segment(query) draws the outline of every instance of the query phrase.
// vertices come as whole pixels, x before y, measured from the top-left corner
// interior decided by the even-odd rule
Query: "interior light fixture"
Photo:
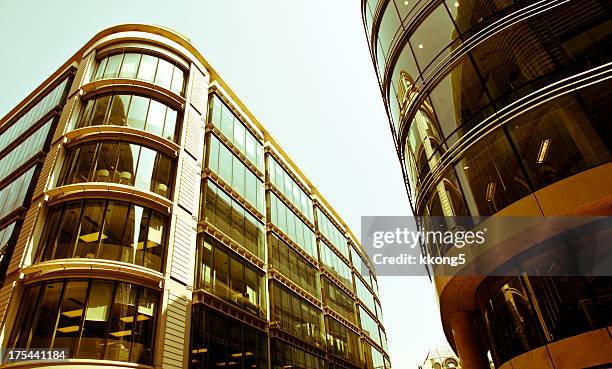
[[[547,159],[549,152],[551,141],[550,137],[542,141],[540,145],[539,150],[537,157],[537,164],[541,164]]]
[[[487,185],[486,194],[486,200],[490,202],[492,202],[495,194],[496,184],[497,183],[491,182]]]

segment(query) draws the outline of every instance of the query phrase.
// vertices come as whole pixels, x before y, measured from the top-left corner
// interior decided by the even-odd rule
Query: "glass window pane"
[[[132,341],[132,333],[135,322],[135,309],[138,287],[125,283],[118,283],[115,292],[110,309],[109,320],[109,329],[104,356],[104,360],[129,361]]]
[[[397,32],[401,26],[399,16],[395,7],[393,1],[390,1],[384,11],[383,17],[382,18],[378,35],[385,56],[388,52],[394,37]]]
[[[131,205],[130,207],[122,243],[123,249],[121,261],[141,265],[143,264],[144,253],[146,238],[146,228],[148,225],[148,216],[149,210],[143,208],[139,206]]]
[[[123,54],[112,55],[108,60],[107,65],[104,73],[103,78],[116,78],[118,74],[121,63],[122,62]]]
[[[151,190],[156,193],[162,196],[169,198],[171,194],[170,189],[171,184],[172,180],[173,170],[173,162],[170,158],[166,156],[161,154],[157,154],[157,159],[154,177]]]
[[[85,309],[85,301],[88,285],[88,281],[69,281],[66,285],[58,322],[55,334],[54,347],[59,348],[68,348],[71,355],[76,350],[81,332],[81,327]]]
[[[119,76],[123,78],[129,78],[131,79],[136,77],[139,63],[141,58],[141,54],[130,53],[126,53],[123,62]]]
[[[131,95],[115,95],[113,97],[109,115],[108,124],[110,125],[125,126],[126,124],[127,115],[129,104],[131,99]]]
[[[163,246],[165,242],[166,224],[167,218],[157,213],[152,211],[147,236],[146,252],[144,266],[156,270],[161,270],[162,261],[164,249]]]
[[[134,183],[134,178],[141,146],[133,144],[123,143],[119,143],[118,148],[118,159],[117,168],[114,180],[117,183],[132,186]]]
[[[167,109],[164,126],[163,135],[166,139],[177,142],[176,126],[177,122],[177,111],[169,107]]]
[[[138,300],[138,304],[135,327],[134,328],[134,342],[130,361],[143,364],[150,364],[152,359],[153,345],[155,337],[155,322],[158,300],[158,294],[154,291],[147,288],[140,288],[140,294]]]
[[[117,165],[119,153],[118,143],[114,142],[102,142],[99,146],[94,176],[94,181],[99,182],[112,182],[116,174]]]
[[[95,104],[90,121],[88,125],[101,125],[105,124],[105,119],[111,97],[112,96],[108,95],[97,98]]]
[[[170,62],[160,58],[155,79],[156,84],[167,89],[170,89],[174,67]]]
[[[102,242],[100,254],[100,258],[121,261],[119,260],[129,259],[129,255],[123,255],[127,252],[130,252],[129,248],[123,248],[124,233],[126,228],[126,224],[128,216],[129,206],[127,203],[115,201],[109,201],[105,216],[101,239]]]
[[[94,182],[96,179],[92,177],[94,168],[94,162],[97,146],[96,142],[89,144],[85,144],[80,148],[78,157],[75,158],[76,162],[76,167],[72,172],[68,172],[69,178],[65,182],[66,184],[70,184],[91,181],[93,178]]]
[[[148,55],[143,55],[140,64],[138,71],[137,78],[144,81],[153,82],[155,77],[156,70],[157,68],[158,58]]]
[[[101,60],[98,65],[95,76],[94,76],[93,80],[97,80],[101,79],[104,73],[105,68],[108,61],[108,58],[105,58]]]
[[[184,72],[179,68],[175,66],[174,69],[172,82],[171,89],[174,92],[180,95],[183,95],[184,81]]]
[[[140,147],[140,157],[138,161],[138,168],[136,174],[135,187],[139,188],[146,191],[152,191],[152,180],[155,163],[155,161],[157,154],[154,150],[144,147]]]
[[[133,96],[131,102],[130,109],[129,109],[127,125],[130,127],[140,129],[144,129],[147,112],[149,105],[150,99],[140,96]]]
[[[62,282],[55,282],[53,283],[47,283],[44,288],[42,300],[39,305],[37,318],[32,330],[30,344],[31,348],[51,347],[51,342],[55,328],[55,325],[58,314],[59,302],[61,296],[63,284]]]
[[[154,100],[151,100],[150,106],[148,111],[146,127],[146,131],[150,132],[157,135],[161,136],[163,132],[163,129],[166,112],[166,105]]]
[[[105,206],[105,202],[102,200],[87,200],[83,209],[83,214],[80,220],[78,238],[74,257],[92,258],[96,258],[98,246],[100,238],[100,233]]]
[[[428,64],[458,36],[451,19],[444,5],[440,4],[421,24],[411,36],[409,41],[421,71],[424,71]]]
[[[511,149],[507,139],[502,129],[498,129],[478,141],[465,152],[463,157],[455,167],[460,184],[471,215],[476,216],[482,216],[491,215],[531,192],[518,162]]]
[[[102,359],[105,351],[105,344],[108,321],[114,288],[114,282],[108,281],[92,281],[89,289],[85,319],[79,350],[76,356],[78,358],[85,358]]]
[[[56,259],[69,258],[73,257],[73,254],[78,234],[80,215],[81,217],[82,202],[72,202],[67,204],[64,211],[61,225],[57,233],[57,241],[56,241],[54,257]]]

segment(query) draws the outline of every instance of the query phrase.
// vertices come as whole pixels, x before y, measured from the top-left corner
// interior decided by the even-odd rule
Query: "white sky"
[[[66,1],[0,0],[0,87],[0,116],[5,114],[54,71],[96,33],[106,27],[121,23],[151,23],[173,28],[187,36],[283,147],[356,233],[360,232],[360,217],[366,215],[409,215],[409,208],[384,109],[369,56],[361,20],[359,0],[290,0],[98,1]],[[425,277],[380,277],[380,291],[393,369],[415,368],[424,359],[429,347],[446,343],[441,327],[433,287]]]

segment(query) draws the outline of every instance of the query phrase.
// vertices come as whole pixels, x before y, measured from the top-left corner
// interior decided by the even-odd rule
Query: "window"
[[[277,282],[271,282],[271,294],[274,298],[274,302],[271,313],[271,321],[278,324],[282,330],[287,332],[319,347],[323,346],[321,325],[322,323],[322,312]],[[276,299],[280,296],[280,300]]]
[[[3,202],[0,202],[0,220],[20,207],[25,205],[26,199],[26,195],[30,186],[36,167],[33,167],[29,170],[20,176],[0,190],[0,198]]]
[[[212,95],[209,107],[209,119],[215,127],[219,129],[225,137],[228,140],[256,167],[263,172],[263,146],[256,138],[244,125],[241,121],[221,99],[218,95]]]
[[[132,186],[169,198],[172,194],[172,190],[174,171],[174,160],[166,155],[136,144],[111,141],[102,141],[97,143],[90,143],[74,147],[68,151],[59,183],[65,185],[87,182],[108,182]]]
[[[6,147],[14,142],[18,142],[17,138],[37,123],[52,109],[63,102],[64,93],[68,83],[68,79],[65,80],[44,96],[41,100],[31,107],[30,107],[26,113],[21,115],[15,122],[4,124],[0,129],[0,152],[2,152]]]
[[[49,133],[53,123],[53,119],[51,119],[29,136],[21,141],[16,147],[0,158],[0,182],[7,178],[10,174],[14,172],[25,164],[36,155],[45,149],[45,145],[48,139]]]
[[[459,36],[455,29],[451,18],[446,9],[444,4],[440,4],[418,27],[409,39],[410,45],[415,55],[416,60],[422,73],[435,57],[450,44],[450,42]],[[448,55],[448,48],[446,52]]]
[[[274,268],[308,292],[316,297],[320,297],[319,279],[317,269],[310,264],[305,258],[273,233],[271,233],[269,239],[269,258],[270,268]]]
[[[208,236],[198,239],[197,260],[197,287],[213,294],[256,315],[266,316],[266,297],[264,293],[264,274],[244,261],[220,243]]]
[[[292,240],[296,243],[313,258],[318,259],[314,233],[303,221],[274,194],[270,192],[270,207],[272,222],[284,233]],[[289,226],[293,223],[293,227]]]
[[[255,208],[262,214],[265,212],[264,191],[263,184],[259,177],[253,172],[237,157],[215,136],[211,134],[209,149],[209,166],[223,181],[229,185],[244,198]]]
[[[52,348],[69,348],[70,358],[102,359],[123,361],[151,365],[159,293],[150,289],[121,282],[103,280],[69,279],[70,280],[49,281],[27,286],[21,305],[23,314],[18,314],[8,347],[29,348],[47,347]]]
[[[331,354],[344,358],[357,365],[359,358],[359,336],[351,330],[345,326],[329,316],[325,317],[328,348]]]
[[[178,140],[178,133],[176,130],[178,112],[170,107],[158,101],[140,95],[124,94],[101,95],[93,98],[84,103],[80,115],[78,119],[77,128],[102,125],[108,125],[125,126],[146,131],[175,142]]]
[[[356,316],[355,303],[352,297],[344,292],[341,288],[337,286],[326,277],[322,277],[323,293],[323,300],[326,306],[328,306],[345,318],[351,322],[356,323]]]
[[[378,324],[360,305],[359,309],[359,313],[361,325],[362,328],[369,337],[374,340],[377,344],[382,345]]]
[[[350,289],[353,290],[353,288],[351,268],[328,246],[321,241],[320,246],[321,261],[327,270],[333,274],[336,277]]]
[[[266,334],[236,320],[198,304],[193,306],[192,315],[191,348],[190,349],[191,357],[189,369],[202,369],[237,366],[237,368],[268,369],[268,338]]]
[[[318,207],[317,210],[317,217],[318,227],[321,233],[347,258],[350,257],[346,238],[341,230],[337,228],[335,224],[328,218],[326,214],[322,212]]]
[[[268,168],[270,180],[277,189],[310,221],[314,223],[312,199],[308,195],[272,156],[268,156]]]
[[[273,338],[271,341],[271,350],[272,368],[292,368],[315,369],[325,369],[325,363],[324,359],[319,357],[279,339]]]
[[[265,231],[264,226],[256,217],[252,215],[236,201],[229,196],[220,188],[209,180],[207,183],[204,207],[203,212],[205,221],[214,226],[255,255],[263,259],[264,253],[264,237]]]
[[[90,199],[83,201],[74,201],[50,208],[37,254],[36,260],[41,261],[69,258],[99,258],[120,261],[144,266],[159,271],[161,270],[166,241],[165,240],[167,217],[149,209],[119,201]]]

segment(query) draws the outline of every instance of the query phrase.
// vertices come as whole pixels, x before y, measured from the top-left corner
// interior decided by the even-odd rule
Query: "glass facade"
[[[115,141],[101,141],[83,144],[72,148],[67,152],[62,172],[60,176],[59,185],[67,185],[86,182],[106,182],[122,184],[153,192],[167,198],[171,197],[173,188],[175,167],[174,160],[168,156],[146,147],[137,144]]]
[[[107,56],[100,59],[96,67],[93,71],[92,80],[97,80],[111,78],[118,78],[135,79],[150,82],[181,95],[184,93],[185,73],[176,63],[167,60],[158,56],[133,52],[126,52]]]
[[[379,80],[397,143],[415,215],[450,216],[492,216],[503,210],[518,216],[523,208],[518,201],[531,194],[537,202],[553,193],[545,190],[550,185],[572,187],[571,196],[593,200],[606,195],[593,189],[592,180],[582,182],[578,174],[608,164],[612,160],[610,126],[612,95],[609,81],[602,74],[611,60],[612,33],[609,6],[597,0],[557,2],[540,2],[529,0],[486,1],[476,0],[413,1],[393,0],[379,4],[377,13],[371,1],[362,0],[364,27],[371,46],[372,60],[379,72]],[[479,342],[484,342],[483,359],[489,351],[496,367],[519,355],[548,343],[610,325],[608,303],[604,291],[610,291],[610,278],[578,277],[541,277],[535,267],[528,274],[516,278],[488,277],[473,295],[462,298],[475,300]],[[443,324],[446,332],[453,332],[449,311],[455,310],[457,289],[439,290]],[[370,311],[366,284],[356,278],[356,294]],[[372,336],[376,336],[374,325],[360,307],[361,324]],[[366,367],[386,365],[386,359],[373,350]],[[557,215],[550,205],[542,204],[539,210],[547,216]],[[384,332],[380,331],[380,344],[386,346]],[[380,310],[378,301],[373,299],[376,315]],[[577,250],[564,249],[569,258]],[[359,261],[353,256],[353,265],[358,269]],[[457,282],[463,294],[465,285]]]
[[[51,110],[61,104],[64,96],[65,89],[67,85],[68,79],[66,79],[52,90],[36,104],[28,109],[26,113],[24,114],[13,123],[6,124],[0,127],[0,153],[7,147],[14,142],[18,142],[18,138],[36,124]],[[4,128],[8,126],[5,130]]]
[[[167,237],[168,217],[155,211],[139,206],[120,201],[98,199],[90,199],[83,201],[72,201],[49,209],[42,239],[37,252],[37,260],[42,261],[71,258],[85,258],[114,260],[134,264],[161,271],[167,246]]]
[[[313,203],[309,196],[304,191],[279,163],[272,156],[268,156],[268,169],[270,181],[285,197],[293,205],[299,210],[302,215],[312,223],[314,223],[313,210]]]
[[[262,172],[264,168],[263,159],[263,146],[258,140],[245,126],[240,119],[233,112],[221,99],[218,95],[213,94],[210,101],[209,112],[209,119],[216,128],[220,130],[224,137],[247,158],[247,160]]]
[[[122,126],[143,130],[172,141],[178,142],[179,129],[177,122],[178,111],[154,99],[139,95],[129,94],[113,94],[111,95],[102,95],[96,96],[84,103],[77,123],[76,128],[105,125]]]
[[[229,185],[262,214],[265,212],[265,204],[263,188],[263,184],[256,174],[249,169],[239,158],[232,153],[232,151],[221,142],[213,135],[210,138],[208,167],[219,176],[225,183]]]
[[[150,289],[119,281],[92,279],[69,279],[49,281],[28,285],[24,293],[19,317],[9,341],[8,348],[68,348],[70,358],[78,358],[122,361],[150,365],[152,360],[154,331],[159,301],[159,293]]]
[[[327,316],[325,317],[326,327],[327,344],[330,353],[346,360],[354,364],[358,365],[359,355],[359,337],[351,330],[331,317]]]
[[[496,365],[500,365],[514,357],[550,342],[612,325],[612,311],[610,307],[612,303],[609,292],[612,281],[610,277],[540,277],[536,275],[519,277],[489,277],[480,286],[477,292],[479,331],[485,343],[485,350],[490,351]]]
[[[352,297],[345,292],[333,282],[326,277],[322,277],[321,280],[323,295],[323,301],[326,306],[328,306],[343,317],[356,325],[356,307],[355,302]]]
[[[198,256],[196,272],[196,287],[204,290],[239,307],[256,315],[265,317],[267,301],[265,293],[264,274],[233,253],[219,242],[208,236],[205,236],[198,241]]]
[[[256,217],[252,215],[234,199],[215,184],[209,180],[206,184],[206,190],[205,201],[202,211],[204,215],[204,220],[211,224],[255,255],[262,259],[264,256],[265,232],[264,225]]]
[[[303,257],[300,253],[296,251],[289,245],[272,232],[268,239],[269,261],[269,266],[279,271],[286,277],[290,279],[305,290],[316,297],[320,297],[320,286],[318,274],[318,269],[312,265],[310,261]]]
[[[303,369],[325,369],[325,363],[323,359],[304,350],[279,339],[271,339],[271,368],[276,369],[298,368]]]
[[[16,210],[23,206],[28,199],[26,197],[36,169],[36,167],[33,167],[26,172],[18,177],[0,190],[0,198],[2,201],[0,204],[0,219],[4,218]]]
[[[353,287],[351,269],[332,249],[323,242],[320,242],[319,245],[320,249],[321,261],[324,267],[343,283],[351,290],[353,290]]]
[[[305,300],[295,294],[277,282],[270,282],[270,292],[273,303],[271,305],[271,322],[278,324],[282,331],[290,334],[318,347],[323,347],[323,331],[322,327],[323,321],[323,316],[322,311]]]
[[[283,232],[293,241],[297,244],[313,258],[318,259],[314,232],[281,200],[274,194],[270,192],[270,204],[269,202],[271,222],[278,227]]]
[[[190,360],[189,369],[200,369],[226,367],[264,369],[268,369],[268,338],[265,333],[213,310],[200,305],[193,305]]]
[[[325,238],[333,244],[346,258],[350,258],[347,240],[342,231],[336,227],[328,217],[318,208],[316,209],[317,215],[317,222],[318,228]]]
[[[10,151],[0,158],[0,183],[6,179],[11,173],[25,164],[44,148],[46,142],[48,141],[49,131],[53,123],[53,119],[51,119],[32,134],[26,138],[17,147]]]

